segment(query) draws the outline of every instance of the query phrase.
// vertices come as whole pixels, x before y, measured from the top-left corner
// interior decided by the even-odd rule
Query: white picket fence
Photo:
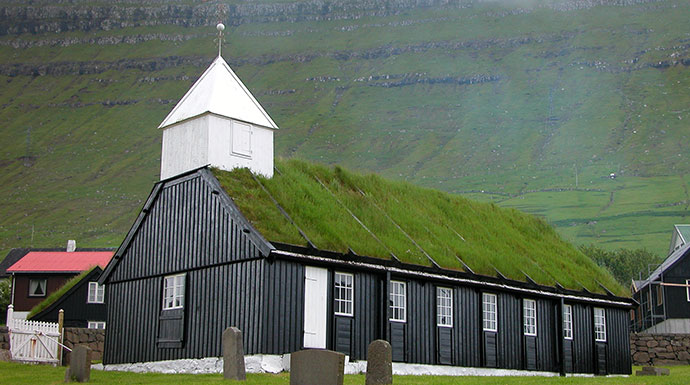
[[[59,360],[59,347],[64,346],[61,342],[61,331],[58,323],[32,321],[13,318],[13,308],[10,304],[8,311],[7,325],[9,330],[10,346],[10,353],[13,360],[31,362],[40,362],[57,364]]]

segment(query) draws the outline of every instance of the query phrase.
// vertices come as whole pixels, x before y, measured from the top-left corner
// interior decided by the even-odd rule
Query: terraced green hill
[[[690,118],[690,3],[680,0],[433,1],[238,2],[102,1],[34,1],[30,3],[0,0],[0,250],[18,246],[56,246],[73,237],[83,246],[117,245],[131,224],[159,171],[160,134],[155,127],[216,55],[213,27],[220,19],[227,24],[224,56],[281,128],[276,137],[277,153],[376,173],[542,215],[568,239],[581,243],[595,242],[606,247],[646,247],[663,254],[672,224],[688,222],[688,125]]]

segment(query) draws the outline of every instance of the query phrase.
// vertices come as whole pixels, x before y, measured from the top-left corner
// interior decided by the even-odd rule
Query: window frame
[[[564,304],[563,309],[563,338],[567,340],[573,340],[574,333],[573,322],[573,318],[572,305]]]
[[[663,288],[661,284],[657,285],[656,290],[657,299],[656,306],[659,306],[663,305]]]
[[[47,296],[47,278],[43,277],[39,278],[29,278],[28,287],[28,297],[39,298],[43,298]],[[32,282],[34,282],[35,281],[42,281],[43,283],[43,289],[44,293],[42,295],[38,295],[32,294]]]
[[[104,297],[105,285],[99,285],[98,282],[93,282],[89,282],[87,296],[87,304],[104,304]],[[92,288],[93,286],[97,287],[93,293],[94,295],[92,298]]]
[[[594,309],[593,307],[594,324],[595,342],[607,342],[606,335],[606,316],[604,308],[599,308],[595,307]],[[596,314],[600,311],[600,315]]]
[[[231,144],[230,149],[231,155],[239,156],[250,159],[252,158],[252,138],[254,129],[252,124],[233,120],[231,126]],[[248,149],[241,148],[240,143],[246,138],[248,142]]]
[[[651,313],[652,311],[653,304],[652,299],[652,291],[651,287],[648,287],[646,292],[647,302],[647,312]]]
[[[341,272],[336,271],[334,274],[333,293],[334,305],[334,315],[354,317],[354,274]],[[349,287],[340,285],[339,276],[349,278]],[[338,294],[347,293],[349,292],[349,299],[345,295],[345,298],[341,298]],[[349,307],[349,312],[346,311],[342,311],[341,305],[345,305],[345,310]]]
[[[687,302],[690,302],[690,279],[686,279],[686,294]]]
[[[437,313],[437,327],[446,327],[453,328],[453,292],[452,288],[448,287],[443,287],[440,286],[436,287]],[[449,295],[446,296],[441,294],[445,292]]]
[[[537,336],[537,305],[536,300],[530,299],[523,299],[523,334],[526,336]]]
[[[87,321],[87,328],[89,329],[104,330],[106,327],[106,322],[104,321]],[[97,327],[100,325],[102,325],[102,327]],[[92,327],[93,324],[96,327]]]
[[[180,273],[182,274],[177,274],[165,276],[163,282],[162,311],[172,310],[179,309],[184,309],[185,303],[186,277],[186,273]],[[173,283],[171,288],[172,292],[172,296],[168,296],[168,284],[170,278]],[[172,305],[168,306],[168,299],[171,299],[171,304]],[[181,278],[181,284],[179,284],[178,278]],[[181,288],[181,294],[176,288]],[[176,305],[176,300],[180,300],[178,305]]]
[[[491,293],[482,293],[482,311],[483,331],[488,332],[498,332],[498,309],[497,294]],[[493,298],[493,301],[488,301],[487,303],[487,298]],[[487,315],[492,315],[492,317],[487,318]]]
[[[389,302],[390,314],[389,321],[394,322],[406,323],[406,286],[407,288],[406,282],[402,281],[390,280],[389,297]],[[396,299],[400,303],[396,305]],[[395,290],[397,287],[398,291]]]

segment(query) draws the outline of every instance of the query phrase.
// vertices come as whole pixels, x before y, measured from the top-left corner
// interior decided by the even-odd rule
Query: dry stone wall
[[[633,365],[639,365],[643,366],[652,365],[686,365],[690,364],[690,334],[653,334],[631,333],[630,338],[631,353]]]
[[[94,360],[102,360],[105,336],[105,330],[101,329],[73,328],[64,328],[64,344],[71,349],[76,345],[85,345],[91,349],[91,358]],[[64,356],[63,364],[68,365],[70,361],[70,353],[66,352]]]
[[[6,326],[2,326],[1,328],[0,326],[0,350],[9,350],[9,340],[8,329]]]

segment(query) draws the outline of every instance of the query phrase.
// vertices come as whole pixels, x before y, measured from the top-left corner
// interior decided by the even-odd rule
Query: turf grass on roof
[[[604,293],[599,282],[617,295],[627,295],[625,289],[619,285],[611,275],[559,236],[552,227],[540,219],[513,209],[502,208],[490,203],[475,202],[459,196],[401,182],[387,180],[375,175],[360,175],[337,167],[331,168],[302,161],[276,159],[276,171],[271,179],[253,175],[245,168],[229,172],[213,169],[214,174],[245,216],[267,240],[304,246],[308,243],[299,230],[319,249],[346,253],[351,250],[358,255],[386,259],[395,257],[403,262],[426,266],[435,264],[447,269],[462,270],[466,264],[476,274],[495,276],[497,272],[510,279],[525,281],[527,275],[537,283],[552,286],[557,283],[567,288],[577,290],[584,288],[592,292]],[[281,213],[274,200],[283,208],[290,218]]]

